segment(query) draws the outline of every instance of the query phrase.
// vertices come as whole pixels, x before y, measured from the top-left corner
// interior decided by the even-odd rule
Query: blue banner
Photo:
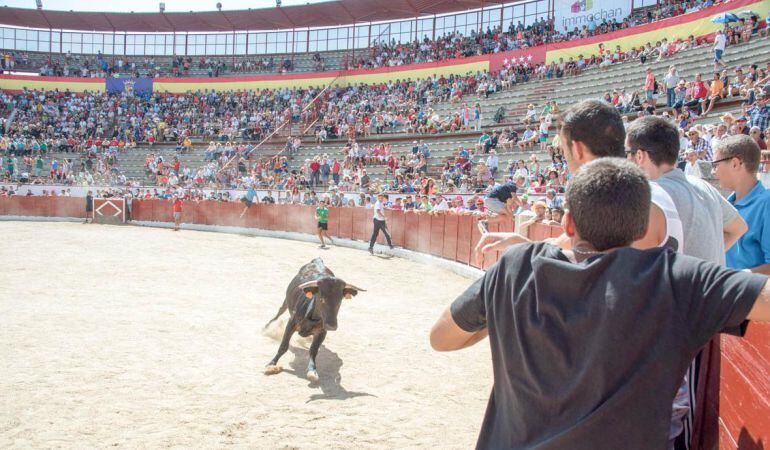
[[[108,77],[106,80],[106,91],[109,93],[125,93],[129,95],[142,96],[142,97],[151,95],[153,88],[153,78],[148,77],[130,78],[120,78]]]

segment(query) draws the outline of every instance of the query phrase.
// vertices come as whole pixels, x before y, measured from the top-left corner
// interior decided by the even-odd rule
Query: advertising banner
[[[108,77],[106,80],[106,91],[109,93],[125,93],[129,95],[140,96],[148,96],[152,94],[153,86],[153,78],[148,77],[130,78],[120,78]]]
[[[610,21],[614,18],[619,22],[630,15],[632,7],[632,0],[555,0],[554,8],[555,26],[557,31],[564,32],[572,31],[576,28],[580,30],[584,26],[588,26],[592,19],[597,26],[605,20]]]

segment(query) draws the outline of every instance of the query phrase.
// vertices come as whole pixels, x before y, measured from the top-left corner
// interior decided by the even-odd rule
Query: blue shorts
[[[723,51],[724,50],[714,50],[715,56],[715,61],[719,61],[722,59]]]

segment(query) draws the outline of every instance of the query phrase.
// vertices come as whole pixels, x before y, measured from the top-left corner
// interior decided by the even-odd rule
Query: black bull
[[[277,363],[280,358],[288,349],[290,339],[294,332],[298,332],[300,336],[305,337],[312,335],[313,339],[309,352],[309,360],[307,374],[307,378],[313,381],[318,381],[318,374],[316,370],[315,361],[319,348],[326,336],[327,331],[333,331],[337,329],[337,315],[343,298],[350,298],[363,290],[335,277],[332,271],[326,267],[322,259],[317,258],[302,267],[287,288],[286,297],[276,316],[264,327],[266,328],[288,309],[290,313],[290,317],[286,325],[281,343],[275,356],[268,364],[265,370],[266,375],[277,373],[281,370]]]

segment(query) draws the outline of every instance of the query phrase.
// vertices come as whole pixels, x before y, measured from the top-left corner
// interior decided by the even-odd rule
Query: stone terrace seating
[[[676,65],[681,76],[689,81],[693,80],[696,73],[701,73],[704,80],[711,80],[713,72],[713,54],[711,45],[706,45],[693,49],[687,50],[657,62],[652,61],[643,66],[636,61],[615,64],[605,70],[591,69],[576,77],[569,77],[540,81],[535,80],[517,85],[511,89],[491,95],[488,99],[479,98],[475,95],[468,96],[463,100],[471,105],[479,101],[482,107],[484,127],[494,125],[492,118],[499,107],[504,106],[508,112],[505,122],[520,124],[528,103],[536,104],[536,110],[541,111],[544,100],[556,100],[562,110],[567,106],[578,101],[590,98],[599,98],[606,92],[616,90],[625,89],[629,92],[643,90],[646,67],[652,67],[657,78],[661,81],[670,65]],[[762,63],[770,59],[770,39],[754,37],[751,42],[727,47],[724,59],[730,69],[728,73],[732,78],[734,68],[738,66],[745,67],[753,63]],[[443,116],[454,111],[457,107],[447,103],[442,103],[433,108]],[[658,98],[658,106],[665,106],[665,93]]]

